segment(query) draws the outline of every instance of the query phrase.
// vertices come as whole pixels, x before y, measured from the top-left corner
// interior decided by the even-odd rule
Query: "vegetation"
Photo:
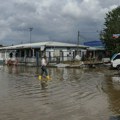
[[[120,34],[120,6],[116,8],[111,11],[110,11],[106,14],[105,23],[104,22],[105,29],[104,27],[100,34],[100,38],[101,40],[104,44],[107,50],[111,52],[112,54],[118,52],[116,53],[120,52],[120,36],[118,34]],[[117,34],[118,36],[118,39],[117,37],[115,38],[112,36]]]

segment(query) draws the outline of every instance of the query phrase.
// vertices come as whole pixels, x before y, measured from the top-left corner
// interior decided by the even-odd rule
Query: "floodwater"
[[[114,120],[119,120],[114,118],[115,116],[119,117],[120,111],[120,78],[117,74],[117,70],[110,70],[107,68],[95,68],[93,69],[89,68],[81,69],[69,68],[71,69],[65,68],[48,68],[49,73],[52,78],[53,79],[49,80],[43,85],[39,79],[38,81],[39,68],[33,67],[29,67],[17,66],[19,67],[11,66],[0,67],[0,120]]]

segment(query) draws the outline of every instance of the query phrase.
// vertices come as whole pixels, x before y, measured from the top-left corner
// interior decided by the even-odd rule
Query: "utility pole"
[[[80,39],[79,41],[80,36],[80,32],[78,30],[78,37],[77,48],[77,54],[79,54],[79,45]]]
[[[31,42],[31,31],[34,29],[31,27],[29,28],[30,34],[30,44]]]

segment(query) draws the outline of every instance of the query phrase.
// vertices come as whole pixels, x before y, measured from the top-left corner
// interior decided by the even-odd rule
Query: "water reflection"
[[[0,72],[0,118],[7,120],[11,119],[33,120],[33,119],[38,120],[42,119],[47,120],[51,119],[52,120],[105,120],[109,120],[112,115],[120,114],[120,101],[119,97],[120,93],[120,86],[117,82],[117,85],[114,79],[115,79],[114,72],[107,69],[77,69],[55,68],[48,68],[49,73],[53,80],[43,81],[38,80],[38,76],[40,72],[40,68],[32,67],[28,67],[20,66],[22,67],[11,66],[7,67],[6,65]]]
[[[120,84],[120,76],[113,76],[112,78],[112,82],[115,83]]]
[[[120,76],[117,74],[115,73],[118,71],[111,71],[111,74],[109,76],[107,75],[105,80],[105,84],[102,86],[104,86],[104,90],[106,93],[108,97],[109,108],[111,111],[112,112],[116,115],[119,115],[120,113],[120,96],[119,98],[120,94]]]
[[[115,115],[117,116],[112,116],[111,115],[110,120],[120,120],[120,115]]]

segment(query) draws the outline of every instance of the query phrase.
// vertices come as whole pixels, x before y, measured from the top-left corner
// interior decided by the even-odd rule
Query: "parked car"
[[[120,70],[120,53],[117,53],[113,55],[111,59],[111,64],[112,68],[116,68]]]

